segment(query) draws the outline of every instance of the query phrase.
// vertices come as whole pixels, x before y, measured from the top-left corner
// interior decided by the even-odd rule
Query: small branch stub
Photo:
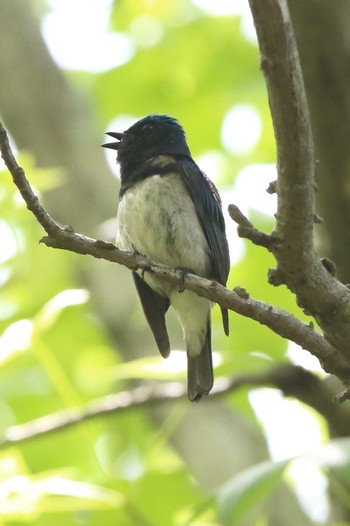
[[[266,248],[270,251],[272,250],[272,246],[273,240],[271,236],[263,232],[258,230],[241,211],[235,204],[229,204],[228,211],[230,216],[238,225],[237,231],[239,236],[247,239],[251,241],[255,244],[262,247]]]

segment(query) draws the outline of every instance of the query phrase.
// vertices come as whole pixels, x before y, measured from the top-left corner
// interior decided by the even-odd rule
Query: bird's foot
[[[176,273],[180,275],[180,284],[178,288],[178,292],[180,293],[184,292],[185,288],[184,285],[184,281],[188,273],[193,273],[192,269],[182,267],[178,267],[174,270],[176,270]]]
[[[136,271],[140,271],[139,273],[142,279],[144,279],[145,272],[147,271],[151,271],[150,266],[149,267],[146,263],[146,266],[143,262],[142,265],[138,265],[136,268],[132,269],[136,272]],[[136,256],[140,256],[144,258],[148,259],[146,255],[145,255],[135,249],[133,251],[133,255]]]

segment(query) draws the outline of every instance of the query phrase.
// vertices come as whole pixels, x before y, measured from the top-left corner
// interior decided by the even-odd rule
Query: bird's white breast
[[[195,273],[206,277],[210,276],[210,266],[209,248],[196,213],[194,205],[178,175],[172,174],[163,176],[155,175],[138,182],[125,192],[119,204],[117,218],[117,245],[124,250],[136,251],[146,256],[153,261],[165,264],[175,268],[180,267],[192,270]],[[152,273],[146,272],[144,278],[149,286],[160,293],[168,296],[181,322],[188,351],[191,356],[198,356],[202,349],[211,308],[211,304],[209,300],[200,297],[188,290],[180,293],[177,288],[158,280]]]
[[[175,174],[161,176],[155,175],[138,182],[125,192],[119,204],[117,218],[117,245],[124,250],[136,251],[155,261],[174,267],[183,267],[191,270],[195,273],[204,276],[209,276],[210,270],[209,248],[197,216],[194,205],[180,177]]]

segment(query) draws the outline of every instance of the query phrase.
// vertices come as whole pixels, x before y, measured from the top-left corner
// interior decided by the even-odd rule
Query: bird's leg
[[[151,269],[146,267],[147,266],[143,266],[142,268],[138,267],[134,268],[134,270],[135,272],[140,269],[141,270],[140,273],[141,278],[144,279],[145,272],[148,271],[149,271],[150,273]],[[136,256],[148,257],[146,256],[140,252],[134,249],[133,254]]]
[[[185,276],[186,278],[187,274],[194,273],[192,269],[187,268],[183,267],[178,267],[174,270],[181,275],[180,276],[181,283],[178,288],[178,292],[181,293],[185,290],[184,284]]]

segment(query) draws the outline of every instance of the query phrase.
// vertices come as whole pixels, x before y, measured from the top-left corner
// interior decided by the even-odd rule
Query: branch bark
[[[307,325],[282,309],[270,305],[258,300],[252,299],[244,289],[238,287],[231,292],[215,281],[208,280],[192,274],[183,275],[172,268],[150,261],[138,254],[122,251],[112,244],[75,233],[72,227],[60,227],[44,209],[30,186],[23,169],[17,163],[10,146],[5,128],[0,122],[0,147],[2,156],[29,210],[33,213],[48,235],[42,238],[41,242],[49,247],[67,250],[105,260],[123,265],[130,269],[145,272],[151,272],[169,282],[192,291],[244,316],[251,318],[268,327],[279,335],[296,343],[312,353],[323,363],[326,370],[335,374],[345,381],[350,375],[350,368],[336,357],[336,351],[311,325]]]
[[[314,166],[313,143],[308,109],[297,48],[286,0],[249,0],[257,33],[261,57],[261,65],[266,81],[277,146],[278,178],[276,189],[278,197],[278,209],[276,219],[276,227],[272,235],[271,251],[277,260],[277,271],[271,274],[271,284],[285,283],[297,297],[298,304],[315,317],[327,340],[338,351],[334,361],[339,361],[340,370],[345,365],[348,370],[350,362],[350,290],[337,280],[319,258],[316,252],[313,239],[314,207]],[[350,382],[350,378],[346,372],[346,384]]]

